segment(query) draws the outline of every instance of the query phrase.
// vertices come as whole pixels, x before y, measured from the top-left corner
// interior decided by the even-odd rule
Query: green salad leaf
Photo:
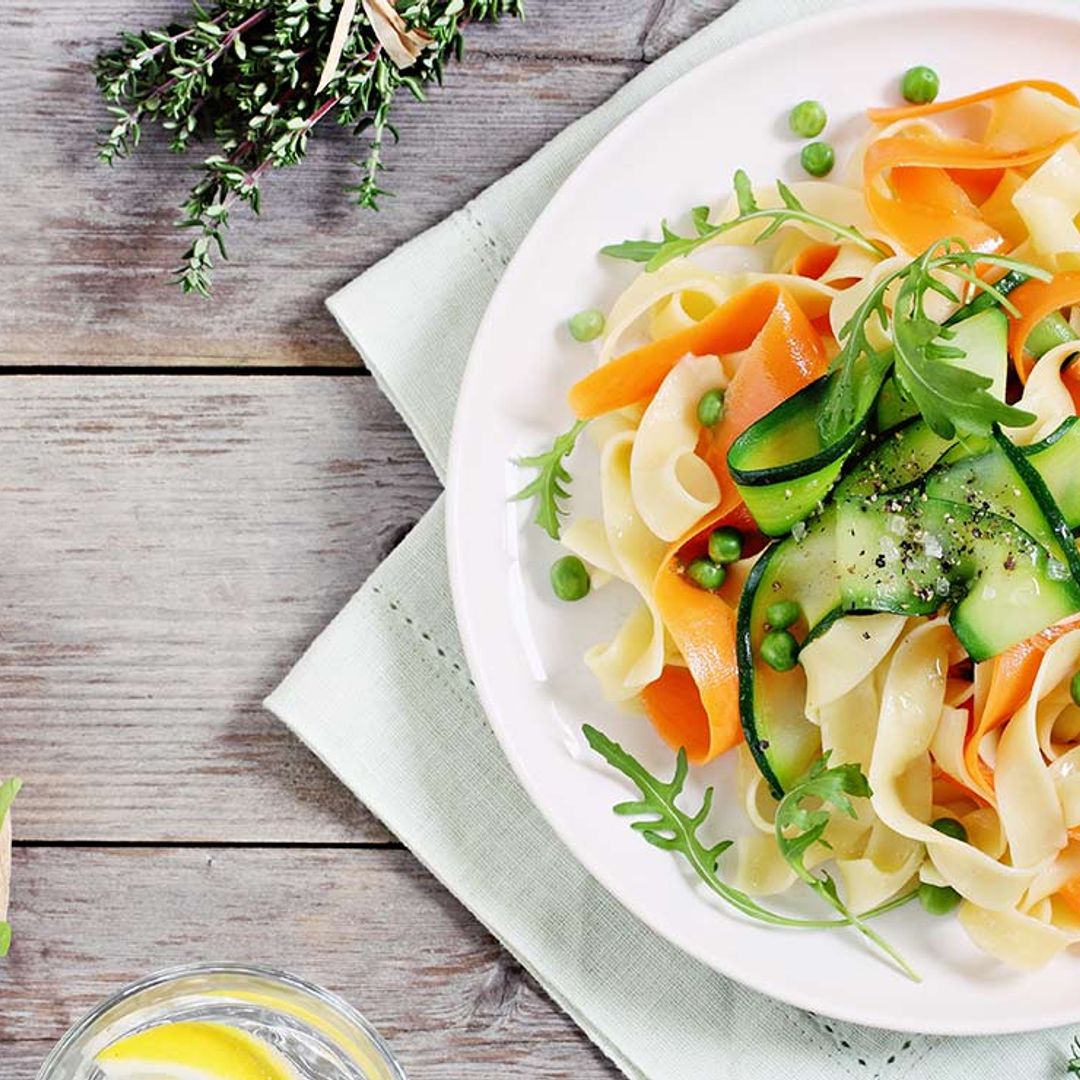
[[[911,980],[920,981],[919,976],[893,947],[864,922],[864,918],[851,911],[840,896],[834,879],[825,869],[816,874],[805,865],[806,854],[816,843],[829,847],[824,835],[834,810],[853,818],[857,815],[851,798],[869,798],[872,793],[868,780],[857,764],[849,763],[829,768],[827,752],[779,802],[775,822],[775,835],[781,853],[798,878],[822,898],[891,959]]]
[[[768,239],[784,225],[796,221],[821,228],[837,239],[851,242],[874,256],[883,257],[886,252],[856,228],[839,224],[808,211],[790,188],[780,180],[775,181],[783,206],[762,208],[754,196],[752,184],[746,172],[739,169],[734,175],[733,186],[739,213],[730,220],[714,224],[709,222],[708,207],[696,206],[689,212],[695,235],[683,236],[673,231],[664,220],[661,224],[661,241],[629,240],[602,248],[601,253],[609,257],[645,264],[645,271],[655,271],[672,260],[688,254],[720,235],[748,222],[761,221],[767,224],[755,238],[755,243]]]
[[[689,766],[685,750],[679,750],[673,779],[665,782],[656,777],[629,752],[594,727],[584,724],[583,731],[589,746],[611,766],[633,782],[641,794],[641,799],[617,804],[614,813],[639,818],[630,824],[647,842],[660,849],[682,855],[702,882],[716,895],[746,916],[771,925],[798,928],[827,928],[855,925],[907,903],[916,895],[914,891],[903,894],[859,916],[844,909],[840,919],[804,919],[781,915],[760,905],[748,894],[724,881],[719,872],[719,859],[733,843],[728,839],[709,844],[698,834],[711,812],[714,793],[712,786],[706,789],[701,804],[695,813],[687,814],[676,802],[683,792]],[[895,954],[875,933],[870,938],[896,959]],[[858,766],[844,766],[856,770]]]
[[[977,274],[980,266],[996,266],[1047,281],[1050,276],[1043,270],[1010,257],[974,251],[959,239],[946,238],[934,244],[920,256],[877,282],[840,332],[841,350],[832,362],[832,377],[819,414],[819,430],[826,445],[836,439],[855,422],[859,409],[858,370],[863,357],[893,365],[899,385],[935,433],[944,438],[988,435],[995,423],[1012,428],[1032,423],[1033,415],[1003,402],[987,392],[993,380],[945,361],[963,357],[963,351],[947,344],[955,331],[926,314],[927,295],[936,293],[959,305],[960,299],[940,274],[956,275],[1009,311],[1015,311],[1007,297]],[[867,331],[875,319],[885,331],[891,330],[893,348],[887,355],[875,352]],[[886,301],[891,289],[897,290],[891,315]]]
[[[512,496],[512,500],[522,500],[536,497],[537,502],[536,522],[552,539],[559,540],[561,528],[560,517],[566,512],[559,502],[570,497],[568,486],[572,479],[564,463],[567,456],[574,450],[578,437],[588,421],[580,419],[566,432],[556,437],[551,448],[543,453],[516,459],[515,463],[523,467],[536,469],[538,474],[532,481]]]

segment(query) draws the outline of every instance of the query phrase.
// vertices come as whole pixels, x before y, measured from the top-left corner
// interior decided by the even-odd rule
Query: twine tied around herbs
[[[432,36],[425,31],[407,28],[405,22],[390,0],[361,0],[364,12],[369,20],[380,44],[393,63],[401,70],[413,65],[422,50],[432,42]],[[336,75],[343,50],[356,14],[357,0],[343,0],[329,50],[316,93],[321,93]]]

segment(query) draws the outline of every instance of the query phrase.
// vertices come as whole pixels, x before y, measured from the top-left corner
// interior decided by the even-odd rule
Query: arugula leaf
[[[954,331],[929,317],[924,307],[928,293],[936,293],[957,304],[961,300],[938,275],[944,273],[956,275],[1009,310],[1015,310],[1008,298],[978,275],[978,267],[989,265],[1020,272],[1045,281],[1051,277],[1045,271],[1009,257],[974,251],[961,240],[948,238],[935,243],[911,263],[884,277],[867,295],[840,332],[841,349],[831,365],[833,374],[818,417],[819,431],[826,444],[835,441],[855,420],[859,407],[857,367],[862,358],[875,355],[866,330],[875,317],[883,330],[891,330],[893,345],[891,358],[900,388],[911,399],[934,432],[944,438],[988,434],[995,423],[1010,427],[1024,426],[1035,419],[1030,414],[1006,404],[987,392],[992,380],[945,361],[962,357],[965,353],[947,343]],[[886,302],[891,288],[898,286],[891,317]]]
[[[945,361],[965,356],[962,350],[937,343],[939,339],[949,340],[955,333],[928,317],[924,304],[927,293],[935,292],[957,303],[960,299],[932,273],[935,265],[969,268],[983,256],[969,251],[945,254],[935,259],[931,249],[913,265],[913,269],[903,280],[896,300],[893,335],[896,374],[899,382],[933,431],[944,438],[952,438],[959,432],[963,435],[987,435],[995,423],[1008,427],[1018,427],[1033,423],[1034,416],[998,399],[988,392],[992,379]],[[973,274],[967,279],[977,283],[979,279]]]
[[[12,938],[12,930],[10,924],[5,921],[0,921],[0,958],[6,957],[9,951]]]
[[[613,809],[616,814],[640,817],[630,825],[649,843],[665,851],[678,853],[686,859],[700,880],[715,894],[746,916],[772,925],[799,928],[827,928],[844,926],[856,921],[856,917],[847,912],[842,919],[813,920],[784,916],[763,907],[746,893],[725,882],[719,875],[719,858],[733,843],[726,839],[708,846],[698,835],[710,812],[714,793],[712,786],[707,789],[697,812],[691,815],[681,810],[676,801],[682,794],[688,770],[686,750],[679,750],[674,775],[670,781],[662,781],[649,772],[634,756],[594,727],[584,724],[583,732],[590,747],[610,765],[632,781],[641,793],[641,799],[617,804]],[[872,918],[911,900],[916,892],[909,892],[861,915],[862,920]]]
[[[802,780],[783,797],[778,805],[775,822],[775,835],[781,853],[796,876],[834,908],[881,950],[912,980],[920,981],[919,976],[893,947],[864,922],[864,918],[851,911],[840,897],[835,880],[825,869],[816,874],[805,866],[805,858],[809,849],[819,843],[829,847],[824,835],[833,814],[829,807],[853,818],[857,815],[851,798],[869,798],[872,792],[868,781],[858,765],[852,763],[829,767],[827,753],[814,763]],[[818,800],[812,807],[804,805],[808,799]]]
[[[753,242],[760,242],[772,236],[785,224],[798,221],[821,228],[837,239],[848,241],[881,258],[885,252],[856,228],[838,224],[808,211],[787,185],[778,180],[775,185],[784,206],[762,209],[754,196],[751,182],[745,171],[739,170],[734,175],[733,186],[738,209],[737,217],[714,225],[708,221],[708,207],[694,207],[689,214],[697,235],[684,237],[670,229],[666,221],[661,223],[662,241],[629,240],[602,248],[601,253],[607,256],[645,264],[646,272],[654,271],[672,260],[686,255],[714,238],[747,222],[757,220],[769,222]]]
[[[510,498],[516,501],[535,497],[537,501],[536,523],[553,539],[558,540],[560,535],[560,516],[566,512],[558,501],[570,497],[567,487],[572,479],[564,464],[564,460],[573,450],[578,437],[589,421],[579,419],[570,430],[556,437],[550,450],[538,455],[518,458],[515,463],[521,466],[538,470],[538,476]]]

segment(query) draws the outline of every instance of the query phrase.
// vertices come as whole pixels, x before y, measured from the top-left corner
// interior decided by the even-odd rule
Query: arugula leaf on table
[[[827,928],[844,926],[882,914],[909,901],[916,893],[909,892],[857,917],[846,911],[841,919],[805,919],[785,916],[763,907],[748,894],[725,882],[719,874],[719,858],[733,843],[726,839],[710,845],[701,839],[699,831],[711,811],[714,788],[706,789],[701,805],[693,815],[686,813],[676,803],[682,794],[688,771],[686,750],[679,750],[674,776],[668,782],[656,777],[630,753],[594,727],[584,724],[583,731],[589,746],[611,766],[632,781],[641,793],[639,800],[617,804],[614,808],[616,814],[638,817],[630,826],[653,846],[682,855],[702,882],[715,894],[746,916],[771,925],[798,928]]]
[[[739,169],[734,176],[733,185],[738,208],[737,216],[727,221],[714,224],[709,222],[707,207],[697,206],[689,212],[695,232],[694,236],[682,236],[671,229],[665,221],[661,223],[661,241],[629,240],[602,248],[601,253],[609,257],[643,263],[647,272],[655,271],[672,260],[686,255],[718,236],[748,222],[757,220],[769,222],[753,242],[760,242],[774,235],[780,227],[793,221],[798,221],[824,229],[836,239],[848,241],[881,258],[886,252],[856,228],[839,224],[809,212],[788,186],[777,179],[776,186],[783,204],[779,207],[762,208],[754,197],[751,181],[745,171]]]
[[[572,479],[564,463],[565,458],[573,451],[578,437],[588,421],[579,419],[570,430],[556,437],[550,450],[537,455],[519,458],[514,461],[520,466],[538,470],[538,476],[510,498],[516,501],[535,497],[537,501],[536,523],[553,539],[558,540],[560,535],[560,516],[566,512],[559,501],[571,497],[567,487]]]
[[[849,763],[830,768],[827,753],[814,763],[800,782],[781,799],[776,812],[775,836],[782,855],[799,879],[820,896],[882,951],[912,980],[920,981],[919,976],[893,947],[864,922],[865,917],[852,912],[840,896],[834,878],[825,869],[816,874],[805,865],[806,854],[816,843],[829,846],[824,834],[835,810],[854,818],[857,814],[851,798],[869,798],[872,793],[868,780],[857,764]],[[809,808],[804,804],[811,799],[819,801]]]

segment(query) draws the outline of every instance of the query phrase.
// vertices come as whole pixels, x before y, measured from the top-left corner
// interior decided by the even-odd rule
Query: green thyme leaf
[[[317,126],[332,122],[350,129],[365,142],[356,183],[346,189],[360,208],[376,209],[385,192],[380,182],[387,136],[396,141],[390,113],[400,91],[424,101],[426,87],[441,80],[446,61],[461,55],[464,24],[522,13],[521,0],[410,0],[397,6],[407,28],[425,33],[429,40],[412,64],[403,71],[388,57],[367,15],[359,12],[352,22],[335,76],[321,92],[318,88],[341,5],[323,0],[220,0],[212,5],[194,4],[189,18],[138,34],[122,33],[117,47],[98,56],[94,71],[111,120],[99,150],[99,159],[109,164],[136,152],[145,124],[158,124],[167,133],[172,149],[182,153],[204,142],[200,175],[181,211],[186,227],[197,230],[175,273],[183,291],[209,296],[214,258],[225,258],[222,235],[230,223],[230,210],[244,206],[259,213],[262,181],[271,170],[301,163]]]
[[[580,434],[587,424],[588,420],[578,420],[570,430],[556,437],[550,450],[538,455],[518,458],[515,463],[523,467],[536,469],[538,474],[533,480],[513,496],[512,500],[537,499],[535,522],[553,539],[560,539],[560,516],[566,512],[559,502],[570,497],[568,486],[572,479],[564,463],[565,459],[573,450]]]

